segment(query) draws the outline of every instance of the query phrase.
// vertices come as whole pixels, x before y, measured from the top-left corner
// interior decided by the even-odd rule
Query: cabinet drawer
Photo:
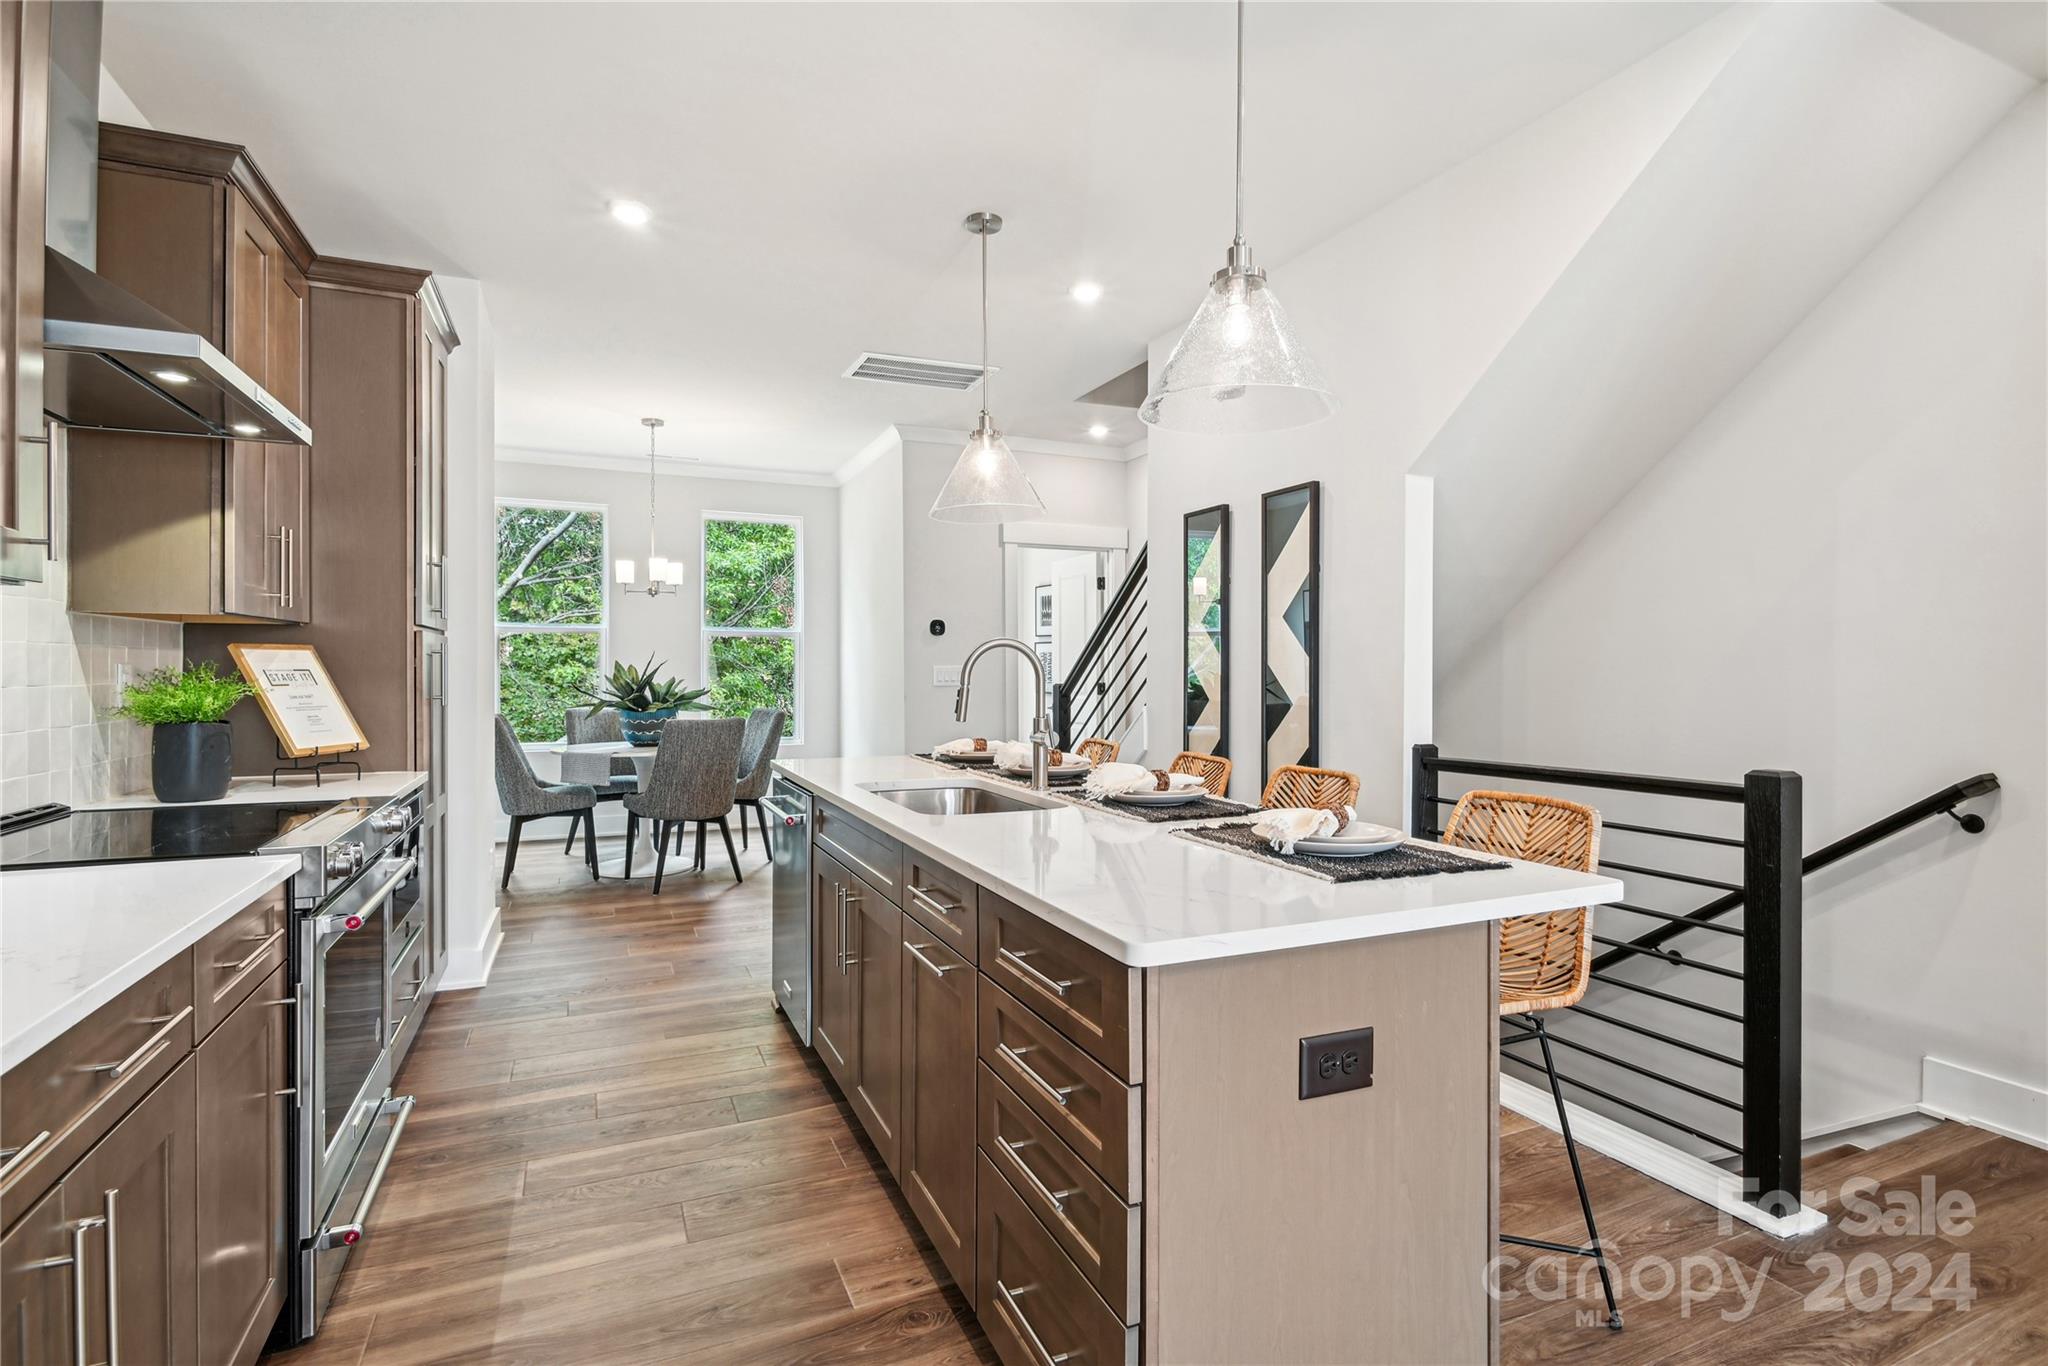
[[[1001,1080],[983,1065],[980,1078],[977,1127],[979,1147],[1108,1305],[1126,1323],[1137,1323],[1140,1303],[1140,1211],[1120,1200],[1083,1160]]]
[[[1143,1187],[1136,1169],[1141,1146],[1140,1089],[1128,1087],[991,980],[985,979],[980,994],[979,1048],[982,1061],[1124,1200]]]
[[[285,961],[288,920],[285,886],[280,886],[247,906],[196,944],[192,956],[195,1039],[204,1039],[260,982]]]
[[[984,1153],[978,1157],[978,1274],[974,1305],[979,1322],[1007,1366],[1046,1366],[1047,1362],[1114,1363],[1136,1366],[1138,1333],[1110,1310]]]
[[[902,907],[970,965],[976,961],[978,933],[977,886],[969,879],[930,858],[905,847],[902,864]]]
[[[820,801],[815,804],[814,819],[815,841],[829,850],[854,873],[893,903],[902,904],[902,845],[833,805]]]
[[[980,925],[978,955],[981,970],[1044,1017],[1052,1026],[1126,1081],[1141,1081],[1141,1027],[1136,1016],[1141,1000],[1137,972],[985,889],[979,895]]]
[[[71,1030],[0,1077],[0,1148],[13,1152],[6,1176],[0,1183],[0,1225],[9,1224],[76,1162],[193,1049],[193,973],[189,950],[166,962]]]

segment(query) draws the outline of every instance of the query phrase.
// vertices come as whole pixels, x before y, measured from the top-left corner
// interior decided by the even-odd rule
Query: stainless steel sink
[[[876,796],[922,814],[937,815],[961,815],[1058,809],[1057,801],[970,783],[882,783],[862,785]]]

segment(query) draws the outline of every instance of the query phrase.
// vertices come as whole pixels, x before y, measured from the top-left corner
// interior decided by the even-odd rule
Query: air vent
[[[981,366],[969,363],[865,352],[844,373],[844,377],[889,383],[963,391],[973,388],[982,378]],[[1000,367],[989,367],[989,373],[999,372]]]

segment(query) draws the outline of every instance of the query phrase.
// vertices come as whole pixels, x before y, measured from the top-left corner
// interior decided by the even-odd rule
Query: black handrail
[[[1070,747],[1073,742],[1074,700],[1077,688],[1085,682],[1119,628],[1136,626],[1131,607],[1138,600],[1141,614],[1143,604],[1140,598],[1146,585],[1149,544],[1138,552],[1117,592],[1072,665],[1066,669],[1064,680],[1053,687],[1053,718],[1055,735],[1061,747]],[[1125,638],[1132,634],[1126,629]]]
[[[1896,811],[1802,858],[1801,877],[1808,876],[1938,814],[1950,814],[1968,833],[1980,833],[1985,827],[1982,817],[1972,813],[1957,815],[1954,810],[1960,803],[1996,791],[2001,786],[1995,774],[1983,773],[1948,787]],[[1653,950],[1691,929],[1704,927],[1742,905],[1744,894],[1738,889],[1629,941],[1630,947]],[[1616,948],[1594,958],[1595,970],[1615,965],[1630,956],[1626,949]]]

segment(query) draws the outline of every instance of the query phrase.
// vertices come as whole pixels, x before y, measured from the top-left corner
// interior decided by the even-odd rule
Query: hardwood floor
[[[364,1241],[317,1342],[267,1361],[294,1366],[404,1366],[429,1362],[993,1363],[988,1343],[835,1091],[774,1010],[767,985],[769,880],[761,848],[743,856],[744,885],[721,874],[671,876],[657,900],[644,881],[591,883],[581,862],[538,840],[525,847],[503,906],[505,942],[486,989],[439,997],[397,1085],[420,1099]],[[1541,1269],[1503,1278],[1515,1297],[1502,1305],[1502,1357],[1509,1362],[1809,1361],[1850,1363],[2040,1360],[2048,1350],[2048,1153],[1946,1124],[1883,1150],[1840,1153],[1808,1169],[1809,1188],[1867,1172],[1889,1190],[1917,1190],[1922,1172],[1971,1194],[1978,1212],[1972,1231],[1857,1238],[1840,1226],[1791,1245],[1719,1226],[1713,1212],[1590,1152],[1586,1157],[1603,1232],[1618,1249],[1626,1330],[1616,1335],[1579,1315],[1600,1303],[1591,1268],[1561,1295]],[[1978,1297],[1970,1311],[1809,1311],[1806,1295],[1825,1286],[1827,1253],[1849,1261],[1861,1253],[1923,1254],[1934,1269],[1965,1253]],[[1510,1114],[1502,1116],[1502,1227],[1514,1232],[1571,1241],[1582,1232],[1564,1153],[1553,1135]],[[1693,1296],[1658,1295],[1657,1258],[1692,1279]]]

